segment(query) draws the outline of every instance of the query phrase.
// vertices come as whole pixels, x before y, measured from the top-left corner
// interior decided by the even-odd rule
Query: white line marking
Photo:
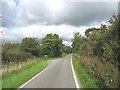
[[[71,57],[71,64],[73,75],[76,87],[76,88],[80,88],[76,77],[75,73],[72,62],[72,55]]]
[[[48,67],[46,68],[42,71],[29,80],[19,87],[20,88],[22,88],[34,79],[42,73],[48,69]]]
[[[26,82],[19,87],[18,88],[22,88],[30,82],[41,74],[52,66],[53,64],[51,66],[47,66],[46,68],[36,75]],[[18,89],[18,90],[19,90],[20,89]]]

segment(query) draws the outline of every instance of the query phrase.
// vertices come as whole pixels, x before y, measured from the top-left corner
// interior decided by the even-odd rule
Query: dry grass
[[[29,66],[37,62],[37,59],[28,59],[28,60],[16,62],[12,62],[8,64],[7,65],[6,63],[2,69],[2,74],[4,75],[6,73],[12,73],[12,72],[20,70],[25,67],[29,65]]]
[[[4,75],[2,77],[2,87],[3,89],[8,88],[6,89],[12,88],[16,88],[23,84],[25,82],[32,78],[34,76],[42,70],[47,66],[47,61],[38,59],[36,61],[38,62],[34,63],[33,62],[30,66],[30,64],[23,67],[21,68],[23,69],[18,70],[18,69],[15,71],[10,71],[6,73],[4,73]],[[34,62],[34,60],[32,61]],[[12,68],[11,70],[13,70]]]
[[[118,88],[118,82],[119,84],[118,79],[118,69],[117,65],[115,65],[108,61],[99,59],[100,58],[94,57],[84,56],[76,55],[76,59],[77,57],[78,61],[79,59],[82,65],[91,76],[95,79],[96,79],[98,86],[100,86],[100,88]]]
[[[72,59],[75,71],[76,71],[78,79],[80,80],[80,86],[83,88],[98,88],[97,84],[96,86],[96,81],[93,79],[91,77],[86,71],[84,68],[83,66],[82,68],[80,61],[78,60],[73,56]]]

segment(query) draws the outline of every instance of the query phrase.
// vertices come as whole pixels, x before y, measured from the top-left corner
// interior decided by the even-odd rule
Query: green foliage
[[[74,37],[72,41],[73,42],[72,45],[72,52],[75,53],[79,50],[80,46],[82,43],[83,42],[82,37],[79,32],[75,33],[74,32]]]
[[[27,37],[23,39],[21,43],[21,45],[20,45],[22,50],[28,53],[30,53],[35,56],[39,57],[40,55],[40,47],[39,42],[36,38],[32,38],[28,37],[30,38]]]
[[[38,59],[40,60],[37,59],[37,60],[31,60],[31,62],[32,64],[28,64],[28,65],[24,62],[25,65],[20,69],[11,73],[7,73],[3,74],[2,80],[3,78],[2,83],[2,88],[17,88],[25,82],[32,78],[34,76],[41,71],[47,66],[47,61],[46,60],[42,60]],[[32,62],[33,61],[33,63]]]
[[[97,79],[98,83],[99,86],[103,88],[103,87],[106,88],[117,87],[118,82],[117,79],[118,79],[117,76],[118,73],[117,70],[115,70],[118,65],[119,59],[118,60],[118,56],[120,49],[120,45],[119,47],[120,40],[118,39],[119,29],[118,25],[119,26],[120,16],[114,16],[113,14],[113,16],[110,20],[108,25],[103,25],[102,23],[100,28],[90,28],[86,30],[85,35],[84,37],[80,37],[79,33],[74,34],[73,42],[72,46],[73,50],[73,53],[77,52],[76,53],[81,56],[80,57],[84,56],[89,57],[88,59],[84,58],[82,60],[83,67],[85,67],[89,74],[93,75],[93,77]],[[91,60],[94,58],[97,58],[93,60]],[[77,58],[80,59],[82,58]],[[91,59],[89,58],[93,58]]]
[[[62,48],[62,52],[68,54],[69,54],[73,51],[72,50],[70,46],[67,46],[63,44]]]
[[[92,79],[92,78],[86,71],[82,66],[79,60],[76,59],[74,55],[72,59],[74,61],[72,61],[75,69],[77,73],[78,78],[80,81],[83,89],[84,88],[98,88],[97,84],[96,86],[96,81]]]
[[[69,49],[71,48],[68,47],[63,45],[62,42],[62,38],[61,40],[57,34],[52,35],[54,34],[49,34],[39,42],[37,38],[33,38],[29,37],[24,38],[21,43],[14,44],[8,43],[5,44],[1,47],[3,48],[2,53],[2,58],[3,64],[16,61],[16,62],[18,61],[19,63],[19,61],[28,59],[34,57],[44,57],[42,56],[47,55],[49,57],[55,57],[62,56],[62,47],[65,46],[63,47],[67,49],[65,49],[67,53],[69,53]]]
[[[54,34],[47,34],[47,36],[46,37],[42,39],[42,46],[41,44],[43,52],[44,55],[48,55],[48,57],[57,57],[62,55],[62,48],[61,50],[62,46],[62,38],[61,40],[57,34],[52,35]]]
[[[111,62],[117,62],[118,60],[118,51],[120,47],[119,48],[118,42],[119,44],[118,35],[118,16],[113,16],[111,19],[112,22],[110,22],[109,26],[101,24],[101,27],[99,28],[91,28],[87,29],[85,33],[85,37],[80,37],[82,36],[78,33],[75,33],[74,36],[72,45],[73,51],[73,53],[78,52],[81,54],[93,56],[96,56],[100,58],[105,58],[105,59],[110,61],[111,59]]]
[[[24,60],[31,57],[31,54],[29,53],[27,53],[21,50],[19,44],[13,44],[7,43],[9,44],[4,44],[2,50],[3,48],[2,53],[2,60],[3,64],[6,63],[10,62],[11,61],[15,61]]]
[[[103,59],[102,63],[101,60],[99,58],[95,57],[91,57],[89,56],[76,54],[75,56],[81,66],[81,67],[77,69],[85,68],[84,69],[96,82],[98,87],[101,88],[118,88],[119,80],[118,75],[118,71],[119,73],[117,65],[112,64],[111,62],[107,62]],[[81,74],[80,72],[79,74]]]

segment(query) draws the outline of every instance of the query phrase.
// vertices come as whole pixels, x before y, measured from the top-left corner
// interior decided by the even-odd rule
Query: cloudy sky
[[[117,14],[118,8],[118,0],[111,0],[111,2],[108,1],[110,0],[100,0],[102,1],[96,0],[87,0],[83,2],[83,0],[2,0],[2,2],[0,2],[0,12],[0,30],[4,32],[0,36],[0,38],[3,38],[3,42],[21,42],[22,39],[26,37],[36,37],[40,39],[41,39],[46,36],[46,34],[50,33],[54,33],[59,34],[60,37],[64,39],[64,43],[68,45],[72,44],[71,43],[71,38],[73,38],[73,33],[76,32],[80,32],[83,36],[86,29],[92,27],[100,27],[101,23],[107,23],[110,18],[113,14]]]

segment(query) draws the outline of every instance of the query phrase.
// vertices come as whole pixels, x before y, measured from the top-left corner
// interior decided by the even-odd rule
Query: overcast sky
[[[40,39],[42,39],[46,34],[50,33],[54,33],[59,34],[60,37],[64,39],[64,43],[68,45],[72,44],[71,43],[71,38],[73,38],[73,33],[76,32],[80,32],[83,36],[86,29],[92,27],[100,27],[101,23],[107,23],[113,14],[117,14],[118,9],[118,5],[117,1],[119,0],[111,0],[111,2],[108,2],[108,0],[102,0],[102,2],[101,2],[98,0],[86,0],[86,2],[82,2],[82,0],[72,0],[68,1],[62,0],[5,0],[1,2],[0,1],[0,6],[2,6],[0,12],[0,20],[1,30],[3,30],[3,36],[2,34],[3,42],[20,42],[23,38],[28,37],[37,37]]]

